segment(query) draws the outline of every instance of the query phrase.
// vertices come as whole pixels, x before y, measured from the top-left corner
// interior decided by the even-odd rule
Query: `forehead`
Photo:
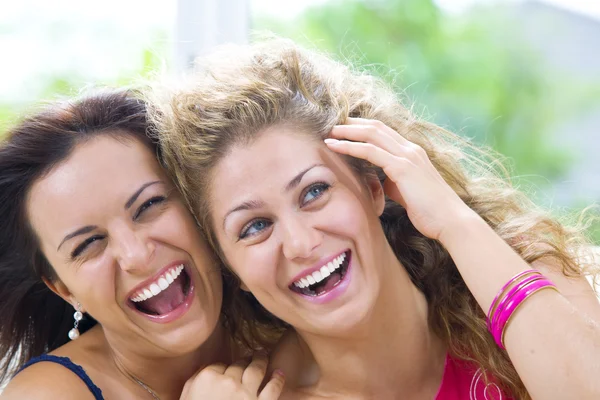
[[[249,143],[236,144],[217,165],[213,177],[213,191],[224,191],[243,192],[246,187],[255,185],[252,181],[260,180],[266,183],[289,177],[289,173],[295,169],[301,170],[306,163],[323,162],[323,158],[320,150],[325,147],[316,139],[287,127],[272,127],[259,134],[257,138]],[[233,185],[232,182],[240,183],[242,185]]]
[[[252,161],[250,165],[275,164],[288,164],[292,161],[302,158],[302,159],[320,157],[318,150],[325,147],[318,138],[302,131],[298,129],[283,126],[281,127],[271,127],[257,134],[256,138],[249,142],[236,144],[220,164],[227,165],[238,163],[238,159],[243,158],[245,162]],[[290,158],[291,155],[295,155],[295,157]]]
[[[319,138],[290,127],[273,127],[264,131],[253,141],[248,144],[235,145],[231,150],[217,165],[211,180],[211,202],[213,210],[217,209],[226,208],[234,202],[243,201],[258,193],[280,193],[285,185],[300,172],[315,164],[323,164],[337,174],[352,175],[348,166],[340,157],[329,151]]]
[[[28,213],[35,229],[39,228],[40,222],[47,226],[51,226],[60,231],[62,227],[83,223],[78,220],[97,212],[115,201],[123,201],[141,185],[151,179],[163,178],[163,173],[152,151],[136,139],[117,139],[107,135],[77,145],[70,156],[33,184],[27,200]]]

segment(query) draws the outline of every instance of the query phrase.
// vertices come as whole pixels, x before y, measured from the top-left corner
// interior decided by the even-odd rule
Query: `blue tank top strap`
[[[34,364],[41,362],[53,362],[61,365],[73,372],[83,381],[94,396],[95,400],[104,400],[101,389],[94,384],[82,367],[74,363],[67,357],[62,357],[44,354],[33,358],[23,365],[23,366],[17,373],[17,374],[26,368]]]

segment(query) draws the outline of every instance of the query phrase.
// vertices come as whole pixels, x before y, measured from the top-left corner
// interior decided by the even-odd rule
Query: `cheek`
[[[202,246],[204,241],[192,216],[185,210],[183,206],[176,205],[165,212],[161,217],[159,223],[154,224],[153,231],[156,236],[161,238],[164,242],[168,243],[177,248],[191,251],[198,247],[202,253]],[[210,252],[207,249],[204,253]]]
[[[329,227],[331,231],[339,234],[342,236],[356,236],[369,230],[371,220],[376,219],[377,225],[379,222],[373,211],[353,196],[338,196],[331,201],[323,210],[322,217]]]
[[[108,256],[102,256],[93,261],[89,261],[78,268],[76,272],[63,273],[59,275],[72,294],[76,299],[87,307],[86,311],[90,313],[92,316],[101,315],[114,306],[116,299],[116,293],[114,269]]]
[[[161,237],[165,240],[165,242],[182,251],[189,254],[194,260],[196,267],[200,273],[206,273],[212,278],[211,283],[215,289],[220,287],[221,273],[219,267],[218,257],[200,232],[200,229],[193,218],[182,205],[181,208],[174,211],[170,223],[167,223]]]
[[[249,288],[252,292],[261,288],[267,288],[275,285],[276,269],[277,268],[276,261],[277,259],[275,250],[272,250],[264,243],[244,248],[236,252],[224,250],[226,256],[229,261],[230,268]]]

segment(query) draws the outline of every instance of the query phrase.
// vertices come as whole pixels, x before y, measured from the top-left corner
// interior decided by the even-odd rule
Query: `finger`
[[[239,360],[229,366],[224,373],[225,376],[228,376],[232,378],[236,382],[241,382],[244,371],[248,365],[248,361],[246,360]]]
[[[399,155],[403,151],[402,144],[380,130],[372,126],[366,125],[339,125],[332,128],[329,137],[341,140],[347,140],[355,142],[362,142],[372,144],[395,155]]]
[[[190,391],[191,384],[192,386],[191,380],[189,380],[185,383],[184,387],[180,396],[180,400],[188,399]]]
[[[378,120],[359,118],[348,118],[346,124],[346,125],[359,126],[371,126],[382,131],[384,133],[399,143],[403,145],[408,145],[413,144],[397,131],[388,126],[384,123]]]
[[[228,367],[224,364],[220,363],[215,363],[217,364],[212,364],[204,368],[203,370],[210,370],[222,375],[224,374],[227,368]],[[202,370],[198,372],[202,372]]]
[[[339,125],[332,128],[329,136],[338,140],[343,139],[359,142],[371,143],[397,156],[415,160],[425,161],[430,159],[422,147],[410,141],[403,137],[394,130],[381,122],[376,120],[371,120],[357,119],[366,122],[356,125]]]
[[[402,165],[409,161],[403,157],[398,157],[376,146],[369,143],[353,142],[329,138],[324,140],[325,144],[332,150],[338,153],[343,154],[362,159],[382,168],[388,177],[394,180],[397,180],[392,173],[395,172],[400,172],[404,169]]]
[[[285,382],[285,377],[282,370],[275,370],[272,375],[271,378],[259,395],[258,400],[278,400],[283,390]]]
[[[242,382],[244,386],[248,388],[251,393],[258,393],[259,388],[265,376],[267,370],[268,364],[268,358],[263,354],[258,354],[253,357],[252,361],[245,370],[242,377]]]

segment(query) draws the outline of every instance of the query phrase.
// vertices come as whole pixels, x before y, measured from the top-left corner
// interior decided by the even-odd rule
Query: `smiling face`
[[[217,165],[211,177],[210,204],[213,228],[222,250],[231,268],[265,308],[300,331],[327,334],[347,331],[364,320],[375,304],[384,275],[381,266],[387,243],[378,218],[384,207],[384,194],[377,178],[359,179],[341,157],[328,150],[320,140],[286,127],[273,127],[262,132],[251,144],[234,146]]]
[[[27,207],[30,223],[39,240],[42,251],[60,278],[53,284],[62,297],[72,304],[81,303],[84,309],[102,325],[107,337],[131,344],[143,351],[141,345],[155,354],[177,355],[195,350],[210,336],[218,322],[222,300],[222,281],[216,262],[197,229],[195,222],[149,148],[136,139],[118,139],[105,135],[78,145],[70,156],[33,185],[28,196]]]

